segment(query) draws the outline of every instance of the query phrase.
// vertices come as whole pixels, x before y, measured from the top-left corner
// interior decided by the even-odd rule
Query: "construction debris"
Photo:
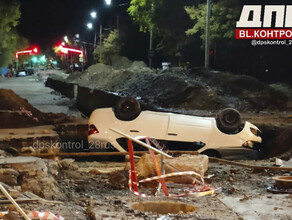
[[[56,181],[52,174],[49,170],[48,164],[52,164],[52,162],[48,163],[44,160],[34,157],[12,157],[10,158],[0,159],[0,171],[3,173],[0,176],[0,180],[12,186],[21,186],[22,191],[30,191],[38,195],[47,199],[51,199],[59,194],[58,186]]]
[[[30,220],[30,219],[26,214],[16,202],[10,195],[2,185],[1,183],[0,185],[0,189],[1,191],[8,199],[14,206],[21,215],[22,216],[26,219],[24,220]]]
[[[164,164],[165,172],[166,174],[174,172],[191,171],[197,172],[198,173],[203,176],[204,176],[208,169],[208,157],[204,155],[181,155],[181,156],[171,159],[165,158],[164,160]],[[139,178],[144,178],[157,175],[155,166],[153,162],[152,158],[150,154],[144,154],[139,160],[136,165],[136,171]],[[158,164],[161,164],[161,158],[158,154],[156,157]],[[188,163],[185,162],[188,161]]]
[[[64,218],[62,216],[56,215],[50,212],[46,211],[47,212],[32,211],[28,213],[28,217],[32,219],[33,220],[64,220]]]
[[[142,136],[135,138],[120,131],[116,129],[111,128],[112,132],[118,133],[125,137],[129,139],[128,144],[128,150],[130,163],[129,180],[129,189],[133,194],[137,196],[147,198],[151,196],[146,194],[139,192],[139,183],[151,182],[156,180],[159,181],[159,186],[156,191],[155,195],[158,195],[161,187],[166,197],[167,196],[171,197],[194,196],[200,196],[211,195],[215,193],[219,193],[222,189],[220,187],[215,189],[204,183],[204,179],[200,174],[193,171],[173,172],[168,174],[164,174],[165,172],[164,165],[165,167],[165,161],[162,160],[164,156],[169,160],[173,158],[161,150],[162,149],[158,142],[152,138]],[[136,172],[134,160],[134,153],[133,142],[134,142],[148,149],[152,158],[155,168],[157,176],[152,177],[143,179],[138,182],[137,172]],[[168,188],[166,185],[166,179],[169,177],[177,177],[187,176],[189,179],[188,185],[189,183],[193,186],[175,193],[170,193]],[[154,152],[158,153],[161,156],[160,167],[155,156]],[[173,170],[180,170],[176,167],[170,165]],[[143,139],[146,143],[142,142]],[[155,147],[151,146],[152,143]],[[143,169],[145,166],[143,163]],[[179,162],[176,164],[180,164]]]

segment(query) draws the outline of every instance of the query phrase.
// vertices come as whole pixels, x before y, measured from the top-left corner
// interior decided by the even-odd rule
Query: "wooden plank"
[[[239,166],[247,168],[262,170],[269,170],[286,171],[292,171],[292,167],[282,167],[264,166],[252,165],[238,162],[232,161],[216,158],[209,157],[209,161],[212,162],[217,162],[232,165]]]
[[[22,209],[17,203],[10,195],[2,185],[1,183],[0,185],[0,189],[2,192],[14,206],[16,209],[21,215],[22,216],[27,220],[31,220],[30,219]]]
[[[28,156],[39,157],[43,158],[59,156],[62,157],[62,156],[67,157],[78,157],[97,156],[119,156],[128,155],[128,152],[78,152],[74,153],[68,152],[58,152],[54,153],[40,153],[24,154],[20,154],[20,156]],[[169,151],[166,153],[171,154],[186,154],[196,155],[200,154],[196,151]],[[134,154],[137,155],[142,155],[146,153],[150,153],[147,151],[134,151]]]

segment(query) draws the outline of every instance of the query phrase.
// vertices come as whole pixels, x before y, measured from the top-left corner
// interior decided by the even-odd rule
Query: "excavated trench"
[[[9,152],[14,153],[15,149],[11,147],[16,145],[23,148],[29,146],[37,141],[48,143],[57,142],[66,147],[60,150],[66,152],[89,151],[87,140],[87,120],[78,123],[70,122],[70,120],[63,115],[52,115],[44,114],[34,109],[27,101],[19,100],[19,98],[12,94],[10,89],[9,93],[9,97],[13,97],[13,103],[22,103],[26,110],[30,111],[33,115],[32,117],[25,111],[14,112],[21,106],[12,106],[14,111],[10,112],[1,112],[0,117],[3,122],[9,122],[7,129],[8,128],[20,126],[20,121],[25,119],[25,122],[22,123],[24,127],[37,126],[53,122],[56,135],[52,138],[47,134],[46,128],[39,137],[32,137],[21,139],[14,138],[13,133],[7,135],[12,137],[11,139],[4,138],[0,143],[1,149],[5,150],[5,146],[11,146]],[[89,116],[94,109],[104,107],[112,107],[122,95],[83,86],[79,86],[75,84],[69,83],[63,80],[54,78],[47,78],[46,86],[50,87],[64,95],[76,99],[77,106],[83,114]],[[291,126],[283,125],[275,125],[264,123],[270,120],[265,118],[261,121],[254,120],[263,117],[260,115],[248,120],[257,125],[262,132],[263,143],[256,146],[256,147],[260,152],[257,159],[269,158],[270,157],[279,156],[284,159],[288,159],[291,158],[292,128]],[[158,108],[150,106],[142,102],[142,108],[154,110]],[[176,112],[187,114],[191,111],[176,110]],[[16,113],[19,118],[9,117]],[[34,115],[38,118],[39,122],[35,120]],[[288,122],[292,118],[287,117]],[[71,145],[75,142],[75,146]],[[161,108],[157,110],[161,111]],[[285,118],[281,120],[287,120]]]
[[[84,86],[79,86],[61,79],[55,78],[48,78],[46,85],[47,86],[52,88],[64,95],[75,94],[77,106],[81,112],[82,112],[88,117],[92,111],[97,108],[106,107],[112,107],[122,95],[93,88],[89,88]],[[273,125],[272,122],[268,124],[266,119],[262,119],[264,120],[256,124],[260,129],[262,131],[261,135],[264,142],[255,146],[255,147],[259,152],[255,159],[262,159],[276,156],[280,156],[286,159],[290,158],[292,153],[291,151],[292,135],[292,127],[290,126]],[[70,135],[70,132],[66,132],[65,129],[61,129],[63,132],[59,132],[61,139],[66,141],[74,139],[75,142],[77,137],[84,144],[86,144],[86,139],[84,135],[81,139],[80,135]],[[153,105],[146,104],[141,100],[143,109],[165,111],[167,111],[167,109],[158,108]],[[190,114],[190,111],[178,110],[176,108],[175,112],[182,113]],[[84,129],[84,133],[80,131],[80,134],[85,134],[86,132]],[[211,114],[205,111],[205,115]],[[255,117],[259,118],[263,116],[259,115]],[[291,118],[287,117],[287,119],[291,121]],[[58,127],[57,131],[60,130]],[[76,86],[78,87],[76,90]]]

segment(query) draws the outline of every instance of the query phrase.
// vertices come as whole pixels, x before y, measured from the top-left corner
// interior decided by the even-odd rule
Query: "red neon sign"
[[[62,45],[60,45],[57,49],[57,51],[60,51],[61,53],[68,54],[69,52],[76,53],[80,54],[80,57],[83,57],[83,51],[81,50],[76,49],[67,47],[65,47]]]
[[[20,50],[22,51],[17,51],[15,54],[15,58],[17,58],[18,60],[19,56],[19,55],[23,55],[27,54],[28,55],[37,54],[39,53],[39,49],[36,47],[35,47],[31,49]]]

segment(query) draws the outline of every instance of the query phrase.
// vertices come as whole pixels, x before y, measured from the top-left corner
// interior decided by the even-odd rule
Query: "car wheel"
[[[140,104],[135,98],[129,97],[123,97],[125,98],[121,98],[117,103],[114,109],[115,116],[119,119],[122,120],[129,121],[134,119],[140,114],[141,110]]]
[[[237,110],[230,108],[228,108],[223,110],[216,115],[216,120],[217,126],[220,131],[224,133],[230,134],[235,132],[239,129],[242,124],[242,122],[240,114]]]
[[[218,151],[211,149],[210,149],[203,151],[201,154],[207,155],[209,157],[221,158],[222,157],[220,153]]]

